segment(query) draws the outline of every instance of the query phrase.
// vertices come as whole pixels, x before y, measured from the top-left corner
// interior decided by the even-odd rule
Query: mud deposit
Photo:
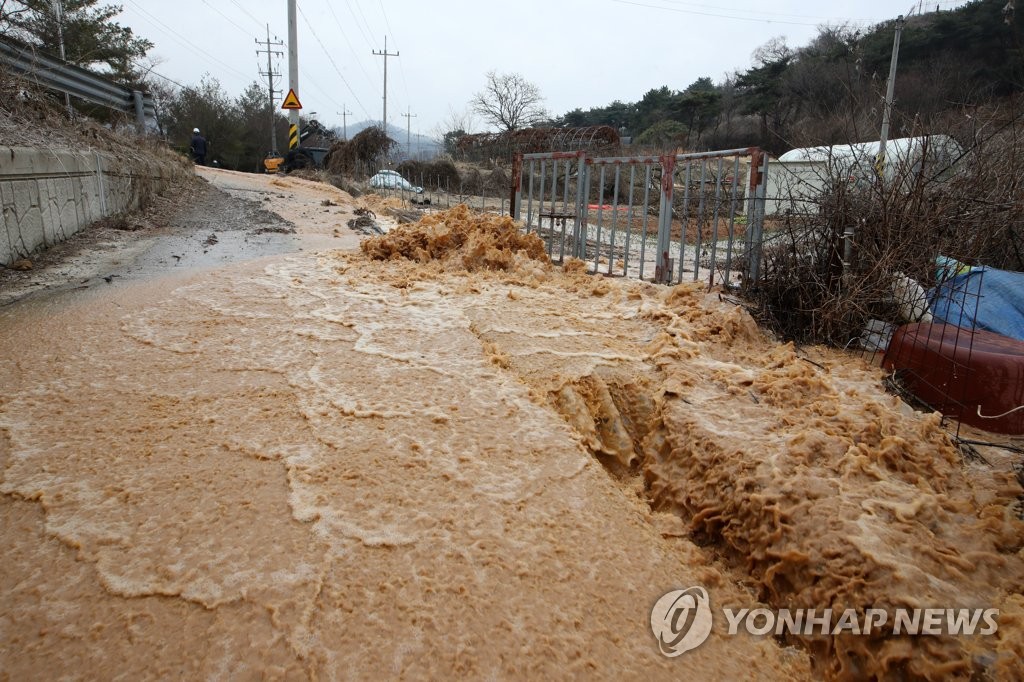
[[[1024,567],[1021,551],[1024,529],[1012,506],[1022,490],[1010,470],[965,465],[934,416],[916,413],[882,391],[880,373],[857,360],[818,348],[811,359],[764,336],[745,312],[692,285],[669,289],[587,276],[579,262],[554,275],[526,237],[515,233],[497,219],[470,231],[478,241],[470,245],[464,215],[449,215],[412,230],[363,243],[364,252],[380,257],[403,257],[426,264],[419,273],[427,279],[458,264],[475,273],[499,270],[491,279],[526,285],[528,293],[479,284],[479,277],[466,276],[464,286],[488,301],[465,309],[491,358],[532,388],[536,400],[560,413],[582,442],[617,477],[644,476],[644,496],[654,509],[672,512],[687,525],[687,530],[767,603],[777,608],[876,609],[932,607],[999,608],[1003,616],[999,638],[841,635],[799,637],[800,644],[813,654],[817,674],[834,678],[986,676],[1005,678],[1021,674]],[[458,260],[449,250],[458,243]],[[400,271],[400,286],[410,276]]]
[[[11,679],[39,678],[435,678],[678,678],[678,661],[661,657],[648,625],[651,604],[677,585],[705,584],[738,601],[747,599],[692,542],[662,535],[646,503],[610,478],[557,413],[537,402],[517,376],[494,364],[473,329],[471,316],[485,299],[470,290],[480,284],[499,302],[528,291],[490,278],[419,281],[410,265],[339,254],[295,256],[198,275],[191,281],[118,289],[79,303],[21,306],[0,313],[3,389],[0,405],[0,509],[5,556],[0,565],[0,670]],[[806,678],[807,655],[766,640],[715,633],[685,664],[715,678]]]
[[[301,254],[199,275],[169,291],[159,283],[56,309],[25,307],[0,313],[0,516],[5,554],[0,573],[0,677],[57,677],[488,678],[742,679],[1014,677],[1022,654],[1022,528],[1009,506],[1021,492],[1009,471],[964,465],[933,417],[913,413],[882,393],[879,374],[865,365],[818,350],[812,362],[762,336],[746,313],[696,289],[591,278],[576,263],[558,271],[503,219],[480,221],[458,210],[364,243],[364,252]],[[993,637],[812,638],[790,641],[728,634],[720,617],[707,643],[677,659],[663,658],[649,628],[650,608],[663,592],[702,584],[716,608],[945,606],[1000,608],[1000,630]]]

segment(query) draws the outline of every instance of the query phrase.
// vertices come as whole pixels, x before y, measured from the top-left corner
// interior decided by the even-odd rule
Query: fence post
[[[574,228],[573,256],[582,260],[586,260],[586,242],[588,235],[588,226],[587,228],[589,205],[590,173],[591,165],[587,163],[586,155],[583,151],[579,152],[577,197],[577,215]]]
[[[662,168],[662,187],[657,240],[657,258],[655,272],[655,281],[659,283],[670,283],[673,271],[672,262],[670,251],[673,203],[675,156],[670,154],[661,157],[660,161]]]
[[[510,215],[515,220],[519,220],[521,211],[522,174],[523,158],[522,153],[516,153],[513,159],[511,187],[510,190]]]
[[[763,240],[763,225],[765,213],[769,158],[761,149],[755,148],[752,152],[750,178],[750,187],[753,191],[753,202],[749,209],[749,229],[751,237],[747,258],[749,279],[745,282],[746,288],[757,286],[759,282]]]

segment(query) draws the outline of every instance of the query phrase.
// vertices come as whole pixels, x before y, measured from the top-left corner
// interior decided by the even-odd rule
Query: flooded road
[[[0,310],[0,510],[5,556],[0,573],[0,677],[313,679],[402,678],[786,679],[987,675],[1008,680],[1022,652],[1021,527],[1009,507],[1020,491],[1008,471],[965,469],[932,416],[915,414],[881,392],[877,370],[823,351],[810,359],[765,337],[743,311],[691,287],[669,288],[589,277],[571,265],[565,273],[536,258],[536,246],[499,220],[481,221],[457,210],[366,244],[364,252],[314,247],[332,240],[358,244],[354,235],[334,236],[338,212],[305,184],[295,191],[259,177],[248,190],[270,193],[268,205],[295,224],[295,250],[219,267],[155,273],[112,286],[30,299]],[[950,594],[1007,613],[997,638],[791,640],[729,634],[718,618],[707,642],[679,658],[664,657],[651,630],[651,608],[665,592],[705,586],[715,607],[937,604]],[[248,178],[215,171],[210,180],[240,194]]]
[[[449,677],[678,676],[678,666],[660,655],[648,624],[650,607],[661,594],[680,585],[717,583],[735,591],[692,543],[660,535],[637,493],[611,479],[557,414],[536,403],[525,384],[493,363],[475,334],[462,296],[439,282],[398,288],[363,263],[351,270],[344,253],[303,253],[23,303],[0,311],[0,373],[5,377],[0,409],[0,510],[4,539],[0,667],[5,677],[161,677],[256,678]],[[766,640],[711,638],[687,663],[718,677],[800,675],[807,657]]]

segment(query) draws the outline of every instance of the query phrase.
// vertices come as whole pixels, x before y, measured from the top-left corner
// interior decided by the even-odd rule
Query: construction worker
[[[205,165],[205,161],[207,150],[207,143],[205,139],[201,134],[199,128],[194,128],[190,148],[194,161],[197,165]]]

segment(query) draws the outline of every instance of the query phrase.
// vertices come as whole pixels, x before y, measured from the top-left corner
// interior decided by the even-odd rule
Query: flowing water
[[[300,255],[165,283],[119,288],[113,294],[9,309],[2,320],[2,508],[5,552],[0,667],[6,677],[221,676],[302,678],[405,677],[676,676],[672,661],[661,657],[647,625],[651,603],[670,588],[723,579],[690,543],[660,537],[643,502],[610,479],[556,414],[531,400],[529,389],[484,354],[459,295],[438,282],[400,288],[374,279],[372,266],[348,267],[345,257]],[[688,664],[716,676],[796,674],[805,659],[770,642],[716,638],[697,651]]]
[[[0,509],[5,557],[0,570],[0,678],[183,676],[298,679],[371,677],[788,679],[1012,674],[1022,652],[1022,529],[1009,507],[1020,489],[1006,472],[965,470],[934,418],[912,413],[882,393],[876,370],[822,350],[813,363],[763,336],[745,313],[689,286],[674,289],[589,277],[571,265],[564,274],[535,257],[536,246],[500,221],[453,234],[443,227],[469,221],[459,211],[363,244],[365,252],[306,253],[14,306],[0,313]],[[696,585],[707,587],[716,606],[947,605],[1002,608],[1000,635],[980,642],[954,637],[791,641],[728,635],[719,619],[707,643],[677,659],[662,657],[649,625],[651,607],[664,592]]]

